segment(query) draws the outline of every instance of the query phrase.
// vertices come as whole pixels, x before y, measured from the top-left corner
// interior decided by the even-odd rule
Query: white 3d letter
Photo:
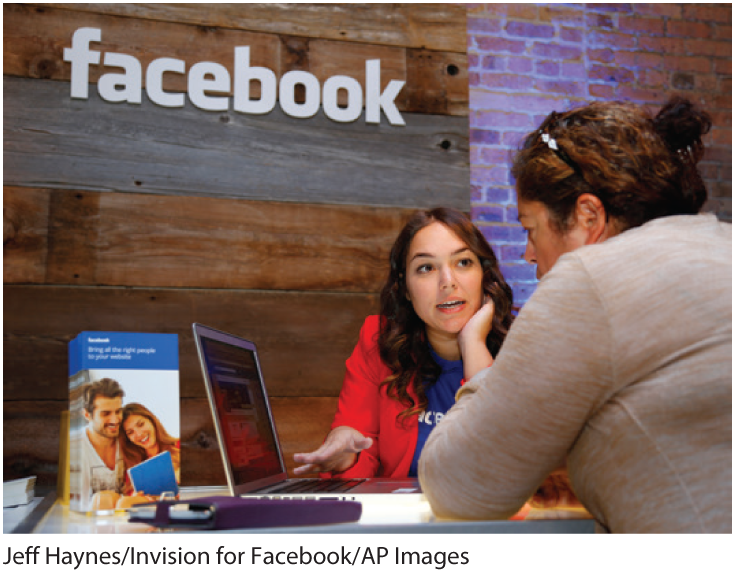
[[[279,88],[280,98],[280,105],[284,113],[292,117],[299,118],[307,118],[312,117],[318,112],[320,104],[320,87],[319,82],[315,76],[305,71],[291,71],[284,74],[281,79]],[[298,83],[305,87],[305,101],[302,103],[296,103],[295,98],[295,87]]]
[[[351,122],[357,120],[362,112],[362,106],[363,102],[362,89],[358,81],[348,76],[337,75],[328,78],[324,84],[323,91],[323,108],[326,115],[334,121],[341,122]],[[347,93],[347,108],[340,108],[337,103],[337,94],[340,89],[344,89]]]
[[[71,62],[71,98],[88,99],[88,94],[89,72],[88,66],[91,64],[99,64],[100,58],[100,52],[94,52],[89,49],[89,42],[101,42],[101,30],[96,28],[80,28],[74,32],[72,39],[72,48],[64,48],[64,61]]]
[[[226,68],[218,63],[208,62],[201,62],[193,65],[189,71],[188,82],[188,88],[189,98],[196,107],[210,111],[226,111],[229,107],[229,97],[217,97],[206,95],[207,90],[222,93],[230,93],[230,75]]]
[[[380,90],[380,60],[370,60],[366,62],[366,123],[373,124],[380,124],[380,110],[382,109],[391,124],[396,125],[405,125],[405,122],[396,108],[394,100],[406,82],[392,79],[381,95]]]
[[[106,53],[104,60],[105,66],[119,67],[124,69],[126,73],[120,74],[107,73],[101,76],[98,82],[98,92],[103,99],[110,102],[124,102],[140,104],[142,99],[142,70],[140,62],[134,57],[126,54],[112,53]]]
[[[160,58],[151,62],[148,67],[146,73],[146,91],[149,98],[155,103],[164,107],[183,107],[185,103],[185,97],[183,93],[169,93],[164,91],[162,87],[164,73],[169,72],[185,74],[185,61],[171,58]]]
[[[235,111],[251,114],[266,114],[274,109],[276,102],[276,76],[272,70],[262,67],[250,67],[249,63],[250,47],[235,47],[234,97],[233,107]],[[261,95],[259,100],[250,100],[250,80],[258,80],[261,85]]]

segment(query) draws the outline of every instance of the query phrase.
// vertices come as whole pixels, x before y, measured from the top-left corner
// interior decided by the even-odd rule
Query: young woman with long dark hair
[[[398,235],[390,254],[390,270],[380,296],[380,315],[368,317],[362,328],[358,344],[346,364],[347,370],[332,430],[321,447],[310,454],[295,454],[295,460],[303,465],[294,472],[320,471],[343,477],[404,477],[416,474],[421,450],[428,435],[454,403],[454,395],[463,382],[493,363],[511,324],[512,292],[500,272],[496,257],[483,235],[462,212],[448,207],[416,212]]]

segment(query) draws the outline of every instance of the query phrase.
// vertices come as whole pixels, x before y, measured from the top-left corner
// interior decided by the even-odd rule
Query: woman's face
[[[442,341],[454,338],[483,304],[483,291],[482,287],[483,273],[480,261],[464,241],[442,223],[433,222],[416,233],[410,245],[406,265],[406,281],[408,296],[416,313],[426,325],[428,340],[437,351]]]
[[[153,424],[147,417],[135,414],[131,414],[125,421],[123,425],[123,429],[127,437],[133,444],[142,448],[148,451],[154,449],[157,444],[157,438],[155,428]]]
[[[584,237],[580,235],[576,226],[565,233],[561,233],[552,225],[548,209],[539,201],[525,201],[518,199],[518,217],[519,221],[527,233],[527,243],[524,258],[527,262],[537,266],[536,273],[538,279],[542,278],[554,265],[561,255],[574,250],[585,244]]]

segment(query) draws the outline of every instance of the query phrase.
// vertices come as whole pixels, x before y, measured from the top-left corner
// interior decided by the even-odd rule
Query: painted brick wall
[[[731,220],[732,135],[731,130],[732,102],[732,4],[622,4],[468,4],[468,44],[470,99],[472,218],[495,248],[504,273],[514,291],[516,302],[522,305],[535,290],[535,267],[522,261],[526,237],[517,222],[517,208],[509,168],[512,155],[525,134],[533,130],[548,113],[596,100],[626,100],[647,105],[655,112],[671,93],[680,93],[702,105],[713,117],[714,125],[705,142],[708,149],[701,166],[711,196],[706,209],[717,212],[722,219]]]

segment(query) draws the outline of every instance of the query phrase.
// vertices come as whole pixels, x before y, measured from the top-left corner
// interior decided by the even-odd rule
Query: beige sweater
[[[420,461],[419,478],[434,511],[438,516],[466,519],[498,519],[510,516],[520,508],[548,474],[566,461],[575,493],[603,528],[615,532],[730,532],[732,527],[732,341],[732,258],[731,225],[719,222],[712,215],[659,218],[598,245],[584,247],[561,257],[521,311],[494,365],[478,374],[458,392],[458,402],[430,435]]]

